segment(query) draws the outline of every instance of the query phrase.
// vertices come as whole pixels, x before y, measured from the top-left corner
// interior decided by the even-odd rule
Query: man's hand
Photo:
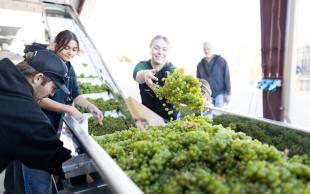
[[[231,97],[230,95],[225,95],[224,100],[225,103],[228,104],[229,104]]]

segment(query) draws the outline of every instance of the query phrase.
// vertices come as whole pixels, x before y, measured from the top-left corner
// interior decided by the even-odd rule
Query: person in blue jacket
[[[52,50],[66,63],[68,70],[68,74],[69,80],[65,83],[70,92],[71,93],[67,94],[60,90],[56,91],[55,95],[53,97],[42,99],[40,105],[49,118],[56,129],[61,127],[62,122],[62,118],[65,112],[71,115],[76,119],[80,121],[82,114],[71,104],[73,103],[81,106],[85,108],[96,118],[98,123],[102,123],[103,118],[103,114],[96,106],[91,103],[84,97],[79,93],[79,90],[75,71],[70,61],[79,53],[80,47],[77,37],[73,32],[68,30],[65,30],[58,33],[55,38]]]
[[[223,108],[225,103],[228,104],[230,101],[231,89],[230,74],[228,65],[226,61],[222,56],[214,54],[212,51],[212,46],[210,42],[203,42],[203,50],[205,55],[197,65],[197,78],[203,79],[207,80],[211,87],[212,93],[212,104],[216,107]]]

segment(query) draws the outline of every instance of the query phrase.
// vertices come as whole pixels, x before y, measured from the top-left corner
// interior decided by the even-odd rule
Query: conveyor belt
[[[109,190],[116,194],[141,194],[143,193],[132,181],[121,169],[107,153],[107,152],[98,145],[95,141],[80,125],[77,121],[70,116],[65,116],[64,120],[66,124],[72,132],[74,137],[78,140],[83,150],[85,150],[86,154],[82,156],[78,155],[79,158],[72,159],[69,163],[64,163],[63,168],[67,172],[66,174],[69,178],[68,174],[75,174],[71,171],[79,171],[76,175],[91,173],[94,169],[96,173],[97,172],[107,185]]]

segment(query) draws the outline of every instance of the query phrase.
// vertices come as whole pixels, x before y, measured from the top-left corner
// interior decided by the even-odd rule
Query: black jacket
[[[160,100],[153,91],[154,90],[150,89],[146,83],[142,83],[144,84],[139,84],[140,93],[142,102],[142,104],[146,106],[162,117],[167,121],[170,121],[170,118],[176,119],[177,117],[178,112],[174,109],[172,104],[168,103],[164,100]],[[156,73],[155,75],[158,79],[158,84],[159,86],[163,86],[164,84],[162,80],[163,78],[167,77],[167,72],[173,73],[172,72],[177,68],[171,63],[166,64],[161,70]],[[152,69],[151,65],[150,60],[149,61],[145,61],[139,62],[144,64],[147,70],[148,69]],[[168,113],[165,109],[167,107],[168,109],[173,111],[173,112],[170,116]],[[163,104],[166,104],[166,107],[164,107]]]
[[[12,160],[18,160],[30,167],[45,170],[54,174],[61,174],[62,172],[61,166],[63,162],[70,158],[70,151],[63,147],[63,143],[57,138],[56,133],[48,119],[39,106],[33,99],[33,90],[31,86],[23,75],[9,59],[0,60],[0,142],[0,174]]]
[[[80,95],[77,81],[76,74],[71,63],[69,62],[66,63],[68,70],[68,74],[67,74],[69,78],[67,82],[66,81],[66,86],[69,90],[70,91],[70,95],[64,93],[62,90],[58,89],[55,93],[53,97],[50,97],[50,99],[63,104],[71,104],[74,99],[78,96]],[[63,119],[64,113],[60,112],[56,112],[42,109],[44,110],[43,111],[47,116],[55,129],[57,130],[62,126],[63,122],[62,117]]]

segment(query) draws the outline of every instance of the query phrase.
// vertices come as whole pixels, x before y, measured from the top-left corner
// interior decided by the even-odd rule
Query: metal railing
[[[241,117],[242,117],[259,121],[264,122],[275,125],[283,127],[285,127],[300,131],[307,132],[305,133],[310,133],[310,129],[301,126],[293,125],[291,124],[278,121],[270,120],[271,119],[261,118],[244,114],[236,112],[233,111],[220,108],[206,106],[204,107],[213,111],[217,111],[226,114],[235,115]]]
[[[124,172],[109,155],[87,132],[83,129],[77,121],[70,116],[66,115],[63,120],[73,133],[76,138],[77,138],[93,161],[96,169],[98,173],[104,181],[108,184],[109,188],[113,193],[118,194],[142,194],[143,192],[136,185]]]

